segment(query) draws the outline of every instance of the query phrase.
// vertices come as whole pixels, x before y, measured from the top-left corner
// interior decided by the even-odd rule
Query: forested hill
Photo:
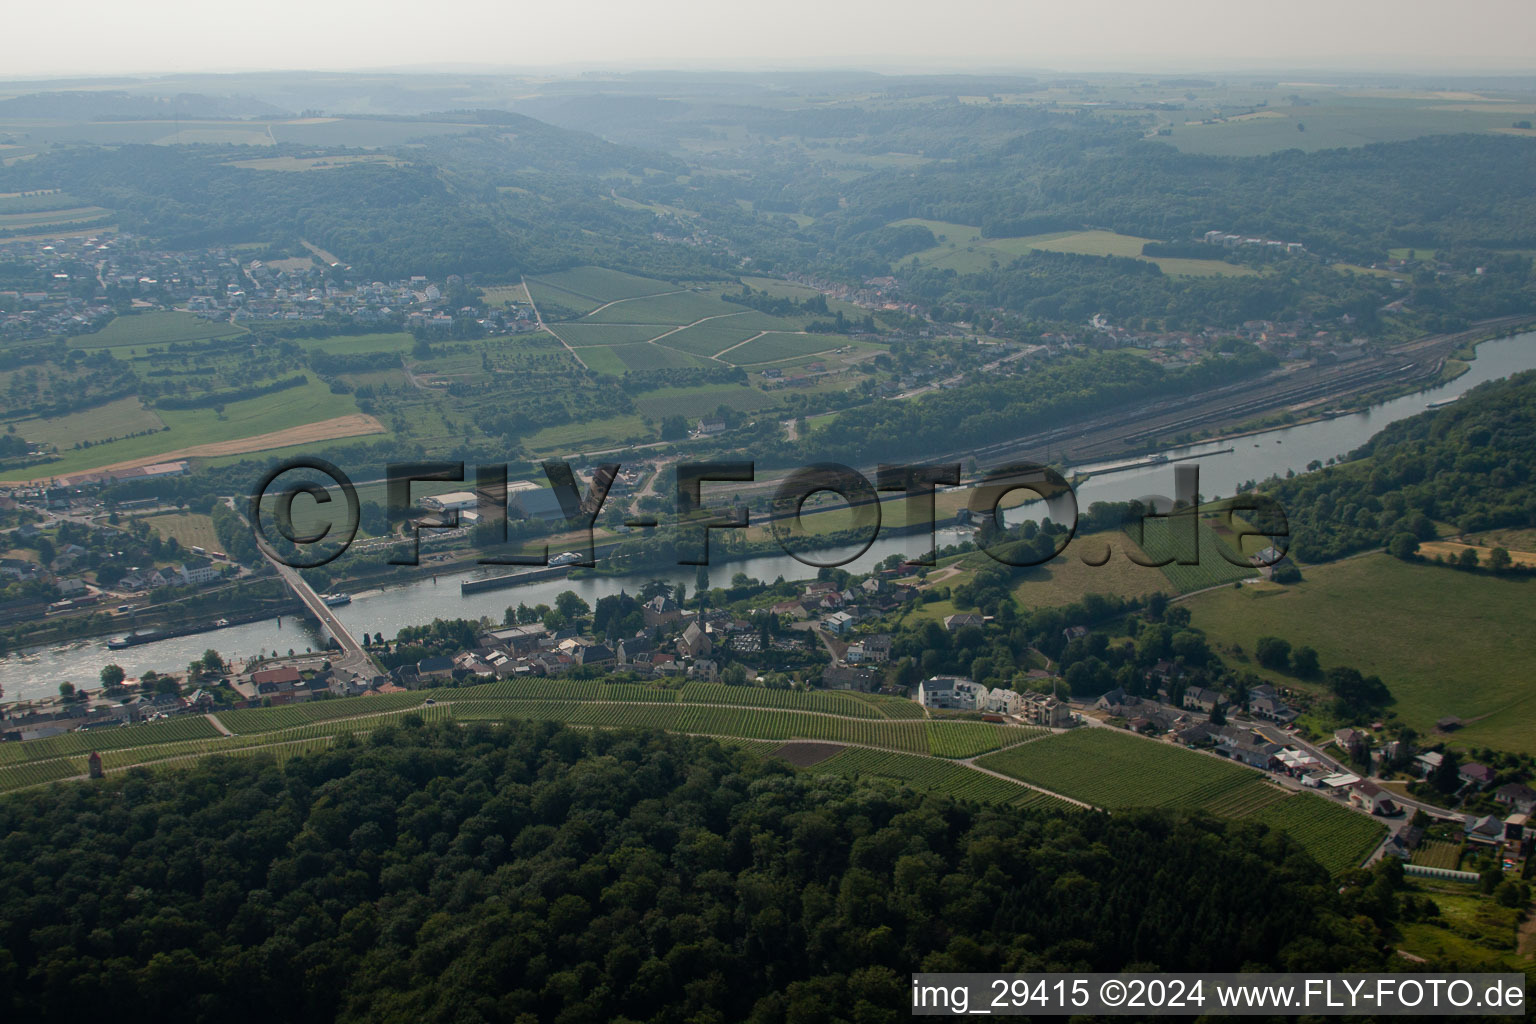
[[[1536,527],[1536,370],[1474,387],[1453,405],[1391,424],[1355,452],[1347,463],[1285,480],[1270,481],[1263,487],[1279,500],[1289,520],[1293,552],[1305,562],[1325,561],[1364,549],[1384,546],[1403,533],[1422,541],[1436,536],[1434,521],[1450,523],[1466,533],[1497,527]]]
[[[216,758],[170,774],[136,771],[98,783],[56,786],[0,800],[0,1010],[6,1020],[219,1021],[515,1022],[905,1020],[910,970],[1114,970],[1152,962],[1167,970],[1381,968],[1380,926],[1391,920],[1393,879],[1381,872],[1348,876],[1343,889],[1286,837],[1260,827],[1146,816],[985,809],[876,785],[798,776],[783,765],[692,738],[568,731],[550,724],[433,726],[412,721],[286,764]]]

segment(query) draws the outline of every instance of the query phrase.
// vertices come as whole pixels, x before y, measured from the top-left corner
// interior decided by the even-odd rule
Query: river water
[[[1479,384],[1536,367],[1536,332],[1482,343],[1469,371],[1454,381],[1349,415],[1224,441],[1207,442],[1167,451],[1171,460],[1190,459],[1200,469],[1200,493],[1208,497],[1233,495],[1243,482],[1304,470],[1308,463],[1348,453],[1389,424],[1456,396]],[[156,642],[121,651],[108,651],[102,638],[16,653],[0,660],[0,684],[8,701],[55,694],[61,681],[94,686],[104,665],[118,663],[133,677],[147,670],[181,670],[211,646],[230,659],[322,646],[323,636],[305,616],[289,616]],[[334,610],[351,631],[393,635],[399,628],[441,618],[490,616],[499,622],[508,605],[552,603],[559,592],[572,589],[589,603],[655,577],[694,586],[695,568],[681,567],[622,578],[556,579],[514,588],[461,596],[458,584],[468,571],[355,594],[351,604]],[[1163,464],[1093,476],[1077,488],[1078,503],[1084,510],[1093,501],[1125,501],[1153,494],[1173,495],[1173,466]],[[711,582],[718,586],[739,571],[761,580],[813,578],[816,570],[787,555],[759,557],[710,566]],[[865,572],[892,553],[913,554],[920,546],[920,537],[881,537],[843,568]],[[955,530],[939,530],[938,544],[953,543],[966,535]],[[852,553],[855,548],[816,553],[821,562]],[[1092,473],[1115,463],[1076,466],[1077,471]]]

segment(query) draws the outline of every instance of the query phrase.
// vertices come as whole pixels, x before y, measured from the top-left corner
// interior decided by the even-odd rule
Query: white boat
[[[349,604],[352,599],[350,594],[342,592],[340,593],[330,593],[320,595],[322,602],[326,605],[332,607],[341,606]]]

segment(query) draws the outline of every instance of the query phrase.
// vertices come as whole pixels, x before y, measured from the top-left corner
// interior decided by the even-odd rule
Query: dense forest
[[[1337,883],[1286,836],[1256,826],[1162,817],[986,809],[878,785],[798,777],[788,767],[700,740],[649,734],[581,733],[546,724],[452,726],[412,720],[284,765],[218,758],[177,773],[130,772],[102,783],[51,788],[0,800],[0,995],[9,1020],[462,1021],[895,1020],[905,1016],[906,974],[912,970],[1111,970],[1153,962],[1169,970],[1380,968],[1385,955],[1380,930],[1395,914],[1394,878],[1380,871]]]
[[[1394,423],[1371,438],[1344,463],[1285,480],[1272,480],[1263,485],[1285,508],[1293,540],[1291,552],[1306,562],[1326,561],[1364,549],[1386,546],[1400,536],[1424,541],[1436,536],[1436,521],[1452,524],[1463,533],[1502,527],[1536,527],[1536,374],[1536,370],[1478,386],[1451,406]]]

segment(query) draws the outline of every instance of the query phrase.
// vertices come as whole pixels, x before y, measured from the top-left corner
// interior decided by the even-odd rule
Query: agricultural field
[[[1145,520],[1140,547],[1150,559],[1174,558],[1160,569],[1178,593],[1186,593],[1258,577],[1258,571],[1250,565],[1237,565],[1228,559],[1240,559],[1237,553],[1217,535],[1207,518],[1202,515],[1197,522],[1197,565],[1183,565],[1178,561],[1183,535],[1175,531],[1188,529],[1188,519],[1184,517],[1153,517]]]
[[[0,792],[38,785],[85,774],[86,770],[85,756],[73,757],[0,766]]]
[[[1462,852],[1462,843],[1456,842],[1433,840],[1425,840],[1414,850],[1411,862],[1416,865],[1453,870],[1459,870]]]
[[[1286,586],[1263,583],[1197,595],[1188,601],[1193,625],[1205,632],[1214,647],[1251,651],[1260,636],[1277,636],[1317,650],[1324,668],[1342,665],[1380,676],[1396,700],[1392,707],[1403,722],[1428,736],[1439,719],[1453,714],[1468,724],[1445,739],[1461,748],[1486,747],[1536,755],[1536,692],[1531,688],[1528,666],[1536,662],[1536,635],[1529,627],[1536,618],[1536,591],[1528,583],[1397,560],[1385,554],[1372,554],[1304,568],[1304,581]],[[1240,667],[1281,685],[1297,686],[1293,678],[1244,660]]]
[[[678,326],[702,321],[715,322],[715,318],[723,318],[745,311],[746,307],[725,303],[713,295],[686,291],[667,291],[653,296],[618,300],[588,315],[584,322],[647,324]]]
[[[712,413],[722,404],[745,413],[774,406],[777,400],[761,391],[734,384],[717,385],[705,385],[693,388],[665,388],[643,393],[635,398],[636,408],[643,414],[657,419],[677,413],[691,420]]]
[[[387,352],[409,352],[414,341],[410,334],[403,332],[395,332],[294,339],[308,351],[319,351],[334,355],[348,355]]]
[[[420,691],[401,694],[381,694],[358,698],[327,700],[269,708],[239,709],[219,712],[216,717],[231,731],[238,735],[281,730],[323,721],[397,710],[421,704],[427,697]]]
[[[397,158],[382,154],[367,154],[363,155],[329,155],[314,157],[291,156],[260,158],[231,161],[230,166],[253,170],[288,172],[300,172],[333,169],[361,163],[371,163],[389,166],[397,166],[402,162]]]
[[[337,395],[311,374],[305,385],[227,404],[221,412],[212,408],[155,410],[155,414],[170,429],[138,437],[125,438],[77,450],[61,450],[59,459],[46,465],[47,474],[57,476],[116,464],[175,457],[183,450],[213,445],[227,446],[227,451],[209,451],[191,454],[229,454],[286,446],[282,439],[301,426],[336,421],[332,427],[316,428],[320,435],[307,440],[319,440],[377,432],[377,425],[358,414],[353,395]],[[300,443],[307,438],[295,435],[286,444]],[[90,417],[93,410],[73,415]],[[266,440],[268,434],[280,436]]]
[[[589,266],[528,279],[530,284],[553,288],[563,292],[589,298],[599,304],[676,290],[676,286],[654,279],[637,276],[614,270]]]
[[[0,765],[77,755],[88,755],[92,750],[101,751],[120,748],[147,746],[183,740],[218,737],[220,733],[205,717],[193,715],[147,724],[95,729],[89,732],[73,732],[27,742],[0,744]]]
[[[1013,595],[1021,607],[1056,607],[1077,602],[1090,593],[1112,594],[1126,597],[1175,592],[1165,573],[1154,568],[1137,564],[1128,557],[1127,551],[1140,551],[1131,539],[1118,530],[1077,536],[1062,554],[1044,565],[1027,571],[1024,580],[1014,588]],[[1110,554],[1109,560],[1100,565],[1091,565],[1084,561],[1085,556],[1096,561],[1101,558],[1107,544]]]
[[[763,335],[734,348],[721,356],[724,361],[741,366],[769,363],[806,356],[830,350],[846,344],[846,340],[836,335],[800,334],[774,332]]]
[[[581,349],[586,347],[631,345],[645,342],[663,332],[662,328],[621,324],[606,324],[578,322],[553,324],[548,328],[573,348]]]
[[[712,320],[700,325],[687,327],[667,333],[660,337],[658,343],[706,358],[722,355],[727,350],[760,334],[761,330],[757,328],[732,326],[732,317],[721,320]]]
[[[87,206],[20,212],[7,212],[0,203],[0,231],[25,231],[29,228],[43,233],[53,226],[64,226],[95,221],[112,215],[112,211],[96,206]]]
[[[1361,865],[1386,835],[1387,827],[1378,820],[1321,797],[1308,794],[1298,794],[1260,809],[1245,820],[1258,821],[1285,832],[1300,843],[1315,859],[1331,872],[1335,873]]]
[[[845,748],[841,753],[803,769],[809,773],[892,780],[920,789],[942,792],[961,800],[1018,806],[1055,806],[1068,809],[1072,806],[1047,795],[964,766],[925,757],[858,748]]]
[[[1359,865],[1385,835],[1386,827],[1371,817],[1312,794],[1291,794],[1265,779],[1259,772],[1227,761],[1106,728],[1091,727],[1001,751],[978,760],[978,765],[1108,809],[1159,807],[1202,812],[1230,819],[1258,821],[1288,833],[1331,872]]]
[[[89,409],[56,417],[6,421],[15,423],[19,432],[28,440],[54,446],[62,450],[70,449],[77,442],[90,441],[94,443],[109,438],[163,428],[166,424],[155,411],[146,408],[138,397],[127,397],[102,404]]]
[[[212,322],[187,313],[171,312],[149,312],[115,318],[98,332],[70,337],[69,343],[72,347],[86,349],[132,347],[144,347],[180,342],[205,340],[247,333],[245,329],[225,322]]]
[[[1157,264],[1164,273],[1189,276],[1229,275],[1244,276],[1255,273],[1251,268],[1230,264],[1220,259],[1142,257],[1142,246],[1153,240],[1101,230],[1053,232],[1039,235],[995,238],[983,237],[979,228],[956,223],[910,218],[893,222],[892,226],[917,225],[927,227],[939,242],[937,246],[917,253],[909,259],[925,267],[954,270],[962,274],[979,272],[995,265],[1003,266],[1024,253],[1035,250],[1099,256],[1116,256],[1140,259]]]
[[[1257,114],[1227,118],[1209,124],[1182,120],[1171,125],[1172,135],[1160,139],[1185,152],[1237,157],[1267,154],[1285,149],[1317,150],[1405,140],[1430,134],[1472,132],[1501,132],[1509,129],[1512,114],[1488,103],[1480,110],[1475,103],[1405,97],[1332,95],[1319,88],[1308,88],[1308,98],[1322,100],[1305,106],[1272,106]]]
[[[1143,807],[1165,807],[1192,810],[1225,800],[1233,791],[1261,778],[1257,771],[1226,761],[1106,728],[1089,727],[1019,746],[980,759],[981,766],[1110,810]]]

